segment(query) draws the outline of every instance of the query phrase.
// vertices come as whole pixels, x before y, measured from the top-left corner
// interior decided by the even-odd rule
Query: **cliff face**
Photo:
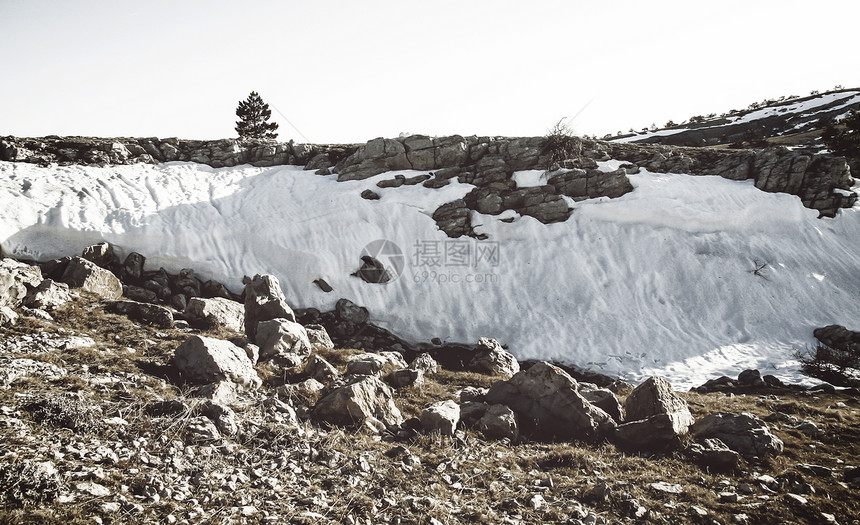
[[[399,139],[374,139],[363,145],[318,145],[266,142],[245,142],[234,139],[211,141],[147,138],[104,139],[73,137],[47,137],[36,139],[8,137],[0,140],[0,160],[44,164],[124,164],[181,161],[203,163],[216,168],[246,164],[257,166],[301,165],[320,174],[337,173],[339,181],[360,180],[388,171],[401,170],[428,171],[427,176],[412,181],[431,189],[445,186],[452,178],[477,187],[463,200],[450,203],[436,213],[440,227],[452,236],[472,234],[468,219],[468,210],[495,215],[512,209],[545,222],[565,221],[569,212],[563,197],[578,199],[602,196],[617,197],[632,189],[625,175],[644,168],[652,172],[716,175],[733,180],[755,180],[756,187],[767,192],[783,192],[799,196],[806,207],[818,210],[822,216],[834,216],[839,208],[850,207],[856,202],[851,171],[845,159],[824,154],[812,154],[776,147],[754,150],[723,150],[597,141],[570,137],[562,163],[551,163],[554,156],[545,137],[506,138],[469,136],[431,137],[417,135]],[[548,170],[546,184],[527,188],[518,187],[513,173],[525,170]],[[613,159],[629,163],[609,173],[597,169],[597,162]]]

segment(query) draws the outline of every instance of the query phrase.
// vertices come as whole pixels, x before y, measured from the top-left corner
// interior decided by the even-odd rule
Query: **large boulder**
[[[394,139],[377,138],[368,142],[347,158],[338,163],[335,170],[338,174],[338,181],[361,180],[387,171],[413,169],[406,154],[406,149],[403,143]]]
[[[186,378],[195,383],[206,384],[224,380],[229,380],[237,384],[252,388],[258,388],[262,383],[245,351],[228,341],[194,335],[181,344],[175,351],[173,363]]]
[[[738,414],[720,413],[713,413],[696,422],[690,429],[691,434],[698,440],[713,438],[718,439],[731,449],[746,457],[777,455],[783,451],[783,442],[771,433],[766,423],[754,415],[747,413]]]
[[[510,377],[517,373],[520,369],[519,364],[514,356],[502,348],[498,341],[488,338],[480,338],[477,343],[475,349],[475,354],[469,365],[470,369],[479,372]]]
[[[243,304],[232,300],[219,297],[209,299],[198,297],[193,297],[188,300],[185,312],[189,317],[210,326],[220,326],[236,332],[244,332],[245,314],[245,308]]]
[[[106,308],[108,312],[120,314],[141,322],[164,328],[169,328],[173,326],[174,320],[172,312],[168,309],[164,307],[147,303],[141,303],[133,301],[115,301],[108,304]]]
[[[635,388],[627,398],[624,405],[625,411],[625,420],[630,421],[644,420],[656,415],[668,415],[675,431],[680,434],[685,433],[693,422],[693,418],[686,402],[672,390],[671,384],[663,378],[652,376]]]
[[[106,299],[118,299],[122,296],[123,290],[120,280],[111,272],[98,266],[94,263],[81,257],[73,257],[69,262],[63,275],[61,281],[73,288],[79,288],[84,291],[95,294]]]
[[[437,433],[442,435],[453,436],[460,418],[460,407],[452,399],[435,403],[424,409],[421,414],[420,421],[422,428],[429,433]]]
[[[382,430],[383,425],[400,425],[403,421],[402,415],[393,400],[393,393],[390,387],[374,376],[356,376],[350,381],[329,393],[316,404],[313,411],[313,416],[320,420],[339,425],[363,425],[371,429]]]
[[[585,387],[586,383],[580,383],[579,393],[592,404],[606,412],[619,424],[622,419],[622,407],[617,397],[611,390],[604,388],[598,388],[590,383],[588,388]]]
[[[560,368],[545,362],[538,362],[527,370],[516,373],[511,379],[494,383],[485,397],[488,404],[502,404],[511,408],[517,415],[521,423],[532,422],[537,433],[542,436],[591,441],[601,439],[615,427],[615,422],[607,413],[591,404],[578,392],[576,380]]]
[[[259,322],[257,326],[257,343],[260,348],[260,360],[269,359],[277,355],[292,354],[302,356],[309,355],[312,349],[307,333],[302,325],[287,319],[276,318]]]
[[[36,288],[29,291],[24,301],[24,305],[33,308],[41,309],[50,311],[59,307],[70,301],[72,297],[67,284],[56,282],[50,279],[45,279]]]
[[[0,306],[18,307],[25,299],[29,291],[39,286],[43,280],[41,271],[39,267],[30,265],[7,258],[0,260]]]
[[[245,333],[252,342],[257,342],[256,337],[258,322],[279,318],[295,322],[295,315],[286,300],[277,277],[268,274],[262,275],[257,274],[253,279],[246,279],[245,292]]]

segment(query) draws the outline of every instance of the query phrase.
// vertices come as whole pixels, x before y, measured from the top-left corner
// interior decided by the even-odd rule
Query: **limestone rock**
[[[338,176],[338,181],[361,180],[387,171],[413,169],[406,155],[406,149],[400,141],[392,139],[376,138],[359,147],[357,151],[336,165]]]
[[[335,312],[338,320],[345,321],[360,325],[365,323],[369,317],[369,313],[367,309],[359,306],[345,298],[342,298],[337,301],[335,308]]]
[[[82,253],[82,258],[92,262],[98,266],[107,269],[116,261],[116,256],[114,253],[113,247],[107,242],[102,242],[85,248]]]
[[[119,299],[122,295],[122,284],[114,274],[81,257],[73,257],[68,264],[61,281],[73,288],[79,288],[87,292],[93,293],[107,299]]]
[[[0,260],[0,306],[18,307],[24,301],[27,296],[29,290],[34,289],[40,285],[43,279],[42,272],[38,266],[33,266],[7,258]]]
[[[174,352],[174,364],[185,377],[194,382],[202,384],[212,383],[226,379],[240,385],[252,388],[258,388],[262,383],[246,354],[242,349],[227,341],[194,335],[181,344]]]
[[[734,470],[739,464],[740,455],[736,452],[728,447],[719,439],[715,438],[705,439],[700,443],[694,443],[685,449],[685,453],[692,458],[701,466],[716,472],[724,472]]]
[[[265,360],[280,354],[293,354],[301,356],[309,355],[312,349],[307,333],[302,325],[287,319],[277,318],[259,322],[257,326],[257,343],[260,348],[260,359]]]
[[[323,325],[315,324],[305,325],[306,332],[309,340],[312,346],[329,350],[334,349],[335,347],[327,331]]]
[[[496,375],[511,377],[520,370],[519,364],[514,356],[508,352],[506,352],[496,340],[488,338],[480,338],[475,348],[475,354],[470,363],[469,368],[475,371]]]
[[[667,414],[672,422],[675,431],[680,434],[685,433],[689,427],[694,422],[686,402],[673,391],[670,383],[662,378],[652,376],[634,389],[625,401],[625,415],[627,421],[635,421],[647,419],[652,416],[660,414]]]
[[[337,369],[321,356],[316,353],[309,358],[307,363],[304,368],[304,373],[317,380],[323,382],[330,382],[339,376]]]
[[[425,375],[432,375],[437,373],[439,368],[438,363],[429,355],[431,354],[425,352],[417,355],[409,365],[409,369],[413,370],[420,371]]]
[[[509,407],[499,404],[489,405],[487,410],[480,418],[475,425],[475,429],[479,431],[486,437],[490,439],[502,439],[506,438],[515,443],[519,437],[519,430],[516,415]]]
[[[783,442],[771,433],[766,423],[754,415],[746,413],[739,414],[713,413],[703,418],[692,425],[690,431],[693,436],[698,439],[716,438],[720,440],[731,449],[746,457],[777,455],[783,451]]]
[[[454,401],[450,400],[436,402],[423,410],[420,419],[421,425],[425,432],[432,433],[438,433],[442,435],[453,436],[460,416],[460,408]]]
[[[193,297],[188,300],[185,312],[191,318],[202,322],[208,326],[221,326],[230,330],[241,333],[244,332],[245,312],[245,308],[243,304],[229,299],[218,297],[208,299],[199,297]]]
[[[616,423],[620,423],[622,419],[622,408],[620,403],[614,393],[610,389],[596,388],[583,388],[583,383],[580,383],[580,387],[579,391],[581,395],[593,405],[601,409],[611,416]]]
[[[253,279],[246,282],[245,291],[245,332],[251,341],[257,343],[256,336],[257,324],[262,321],[280,318],[295,322],[296,318],[291,308],[287,303],[280,286],[279,280],[275,276],[267,274],[263,275],[257,274]]]
[[[45,279],[34,289],[29,292],[23,302],[25,306],[49,311],[65,304],[72,299],[68,284],[56,282],[50,279]]]
[[[174,319],[171,311],[164,307],[147,303],[141,303],[133,301],[115,301],[108,304],[105,309],[109,312],[120,314],[141,322],[164,328],[173,327]]]
[[[334,390],[317,403],[313,411],[313,417],[333,424],[344,425],[359,425],[367,423],[374,424],[374,420],[386,425],[400,425],[403,421],[402,415],[394,403],[392,389],[375,376],[357,376],[346,384]]]
[[[597,440],[603,437],[615,427],[615,423],[607,413],[591,404],[578,393],[576,380],[559,368],[546,362],[538,362],[527,370],[518,372],[510,380],[494,383],[485,397],[488,404],[502,404],[511,408],[521,421],[532,422],[538,434],[566,439]]]

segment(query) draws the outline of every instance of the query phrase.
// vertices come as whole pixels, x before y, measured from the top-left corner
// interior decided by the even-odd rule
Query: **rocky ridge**
[[[0,493],[9,516],[31,516],[42,505],[53,519],[119,522],[155,520],[188,523],[222,518],[232,523],[263,522],[419,523],[428,518],[454,523],[484,519],[496,522],[606,523],[645,520],[666,523],[716,518],[754,524],[802,516],[804,521],[849,519],[857,485],[856,411],[856,391],[806,391],[766,383],[756,371],[742,371],[730,393],[675,393],[666,381],[654,377],[635,388],[616,382],[605,388],[579,381],[552,363],[519,363],[492,339],[480,339],[467,366],[440,366],[430,355],[380,349],[336,349],[323,325],[302,323],[272,275],[246,279],[242,302],[221,296],[220,307],[188,309],[204,287],[189,269],[167,278],[152,304],[117,298],[115,290],[121,279],[154,277],[136,266],[140,254],[120,265],[106,245],[95,245],[76,258],[34,266],[3,258],[0,268],[0,302],[10,315],[2,328],[0,399]],[[342,300],[332,315],[355,326],[367,321],[367,310]],[[173,307],[174,296],[191,296],[183,312]],[[44,271],[62,273],[61,284],[45,278]],[[117,303],[140,305],[109,313]],[[731,410],[734,397],[744,410]]]

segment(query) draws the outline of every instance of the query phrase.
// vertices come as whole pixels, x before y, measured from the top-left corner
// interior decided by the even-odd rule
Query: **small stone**
[[[675,494],[681,494],[683,491],[683,487],[679,484],[674,484],[660,481],[662,482],[652,482],[649,486],[653,489],[660,492]]]
[[[787,502],[801,505],[805,505],[809,502],[805,497],[795,494],[791,493],[787,493],[784,497]]]
[[[738,502],[740,498],[738,494],[734,492],[722,492],[718,495],[721,502],[730,503],[734,503]]]

